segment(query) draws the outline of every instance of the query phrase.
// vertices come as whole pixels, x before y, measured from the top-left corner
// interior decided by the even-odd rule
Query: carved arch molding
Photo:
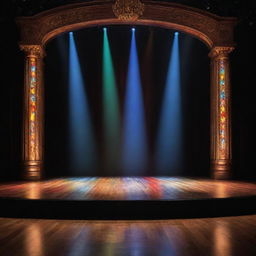
[[[210,50],[209,55],[211,59],[211,166],[214,178],[226,178],[230,177],[231,164],[231,150],[230,85],[229,76],[230,72],[229,63],[229,54],[234,48],[233,34],[237,19],[228,17],[220,17],[201,10],[178,4],[146,0],[142,1],[136,0],[118,0],[114,1],[108,0],[101,1],[97,0],[81,3],[67,5],[46,11],[30,17],[19,17],[16,22],[20,28],[21,36],[19,44],[26,56],[25,61],[24,109],[23,128],[23,155],[24,177],[27,179],[38,179],[42,178],[43,162],[43,83],[42,61],[44,54],[44,47],[48,41],[60,34],[65,32],[72,31],[91,26],[95,26],[113,24],[126,24],[158,26],[176,30],[192,35],[205,43]],[[133,11],[137,8],[123,7],[128,3],[135,4],[137,1],[140,8],[136,14],[128,13],[118,16],[117,13],[122,13],[123,10],[117,9],[121,6],[128,11]]]
[[[77,4],[68,5],[43,12],[31,17],[23,17],[16,19],[21,31],[21,39],[20,44],[31,45],[40,45],[44,46],[49,40],[62,33],[75,30],[89,26],[112,24],[129,24],[152,25],[160,26],[181,31],[187,33],[200,39],[210,48],[217,46],[233,46],[233,30],[236,23],[236,18],[224,18],[193,8],[177,4],[154,1],[143,1],[144,6],[144,10],[142,14],[137,20],[129,21],[130,20],[123,21],[116,17],[113,11],[113,7],[114,1],[104,0],[106,1],[94,1]]]

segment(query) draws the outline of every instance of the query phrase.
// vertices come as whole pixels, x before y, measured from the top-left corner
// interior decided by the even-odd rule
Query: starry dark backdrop
[[[202,9],[223,16],[235,16],[239,21],[235,31],[236,50],[231,54],[232,81],[232,117],[234,178],[256,179],[254,163],[256,138],[254,121],[256,112],[256,103],[254,89],[256,80],[254,75],[255,49],[256,14],[255,1],[230,0],[224,1],[196,1],[173,1]],[[18,48],[19,33],[15,23],[15,16],[29,16],[48,9],[75,1],[55,0],[14,0],[14,1],[0,1],[0,23],[1,27],[0,48],[1,73],[0,80],[1,91],[0,98],[1,105],[0,112],[0,180],[19,179],[20,167],[23,78],[23,55]],[[201,42],[181,33],[181,40],[182,100],[185,126],[184,131],[185,145],[183,175],[192,176],[207,176],[209,163],[209,60],[207,56],[208,50]],[[65,146],[65,135],[67,124],[67,102],[67,80],[65,76],[65,61],[67,61],[67,36],[63,35],[48,44],[45,70],[46,86],[46,176],[60,176],[72,174],[65,166],[66,151]],[[153,149],[153,135],[156,129],[157,107],[151,107],[159,105],[159,101],[154,104],[149,100],[153,85],[157,83],[159,89],[154,89],[156,94],[161,94],[164,83],[168,58],[164,51],[168,52],[169,47],[167,37],[171,31],[159,28],[143,27],[138,27],[138,47],[146,109],[153,109],[154,116],[147,116],[147,122],[149,126],[149,140]],[[100,69],[102,65],[98,65],[96,60],[101,58],[101,50],[90,51],[84,50],[96,43],[101,48],[101,41],[97,39],[100,28],[91,28],[77,32],[77,43],[79,51],[83,54],[84,65],[90,74],[88,83],[95,83],[95,88],[101,84]],[[116,26],[111,29],[110,38],[117,78],[119,84],[123,84],[125,80],[129,47],[124,44],[120,46],[117,39],[121,32],[123,38],[127,37],[127,29]],[[146,61],[149,57],[144,49],[150,34],[153,34],[153,52],[151,61]],[[99,113],[100,104],[90,97],[95,113]],[[96,129],[101,129],[100,118],[95,114],[94,120]],[[145,75],[151,69],[152,79]],[[119,87],[121,99],[123,94],[121,86]],[[155,175],[154,171],[150,170],[148,174]],[[99,142],[101,132],[97,132]],[[100,170],[97,175],[104,175]],[[167,42],[163,47],[162,42]],[[91,40],[85,40],[86,36]],[[130,40],[124,40],[129,44]],[[154,63],[151,67],[148,63]]]

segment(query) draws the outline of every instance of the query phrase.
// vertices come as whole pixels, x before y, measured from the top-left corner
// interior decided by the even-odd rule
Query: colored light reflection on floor
[[[79,200],[170,200],[208,198],[222,198],[242,196],[249,196],[256,195],[256,184],[243,182],[227,181],[216,181],[204,179],[195,179],[168,177],[122,177],[104,178],[88,177],[86,178],[65,178],[55,179],[38,182],[21,182],[6,184],[0,184],[0,197],[13,197],[31,199],[56,199]],[[221,186],[221,193],[218,192]]]
[[[43,233],[40,226],[36,223],[34,223],[32,224],[27,226],[25,230],[25,245],[26,251],[28,256],[36,256],[45,255],[44,252],[45,249],[43,243],[42,236],[43,238]]]
[[[255,230],[256,215],[247,216],[216,218],[190,219],[163,220],[147,221],[109,221],[53,220],[13,219],[0,218],[0,232],[1,236],[0,245],[0,251],[2,256],[83,256],[87,255],[108,256],[116,255],[124,256],[128,255],[139,256],[176,256],[180,255],[199,256],[199,255],[226,256],[237,255],[254,256],[256,252],[255,246],[256,228]]]

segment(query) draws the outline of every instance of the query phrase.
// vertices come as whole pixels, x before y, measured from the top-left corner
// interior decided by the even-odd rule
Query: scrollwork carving
[[[234,47],[230,47],[231,46],[227,47],[213,47],[210,52],[209,55],[209,57],[214,58],[219,58],[228,57],[228,56],[234,49]]]
[[[131,20],[132,21],[136,20],[143,14],[144,10],[144,4],[143,4],[138,0],[116,0],[115,4],[113,6],[113,11],[117,18],[121,20],[127,21]]]
[[[20,45],[20,49],[24,51],[25,52],[27,56],[39,57],[43,57],[45,56],[45,52],[41,45]]]
[[[64,7],[53,9],[31,17],[22,17],[17,19],[17,22],[21,28],[21,45],[39,45],[44,46],[49,40],[58,35],[65,32],[82,28],[89,25],[122,24],[122,22],[127,22],[146,25],[154,24],[182,31],[200,39],[210,48],[214,46],[225,46],[234,45],[233,40],[233,30],[237,20],[230,18],[223,18],[189,7],[176,4],[144,0],[143,3],[138,0],[116,0],[113,6],[113,0],[107,0],[105,1],[97,1],[94,3],[86,3],[70,5]]]
[[[67,5],[47,11],[41,13],[32,17],[23,17],[16,19],[21,29],[21,36],[20,47],[26,54],[25,92],[24,111],[24,156],[23,160],[27,179],[39,179],[41,176],[43,161],[43,107],[42,62],[39,58],[45,57],[44,46],[49,40],[62,33],[91,26],[97,26],[109,24],[131,24],[154,25],[182,31],[196,37],[204,42],[211,50],[209,55],[212,59],[212,81],[213,85],[212,108],[212,156],[213,169],[218,177],[223,177],[228,174],[231,162],[231,153],[227,150],[230,150],[231,141],[229,116],[230,114],[230,102],[228,61],[221,58],[227,58],[229,53],[233,51],[234,47],[233,35],[236,19],[230,18],[219,17],[210,13],[189,7],[173,3],[168,3],[161,1],[143,0],[143,4],[140,0],[116,0],[113,6],[113,0],[99,0]],[[225,153],[224,158],[218,154],[221,141],[219,139],[220,134],[224,135],[225,143]],[[29,100],[35,100],[32,96],[36,96],[35,109],[32,105],[36,117],[30,110]],[[35,125],[34,139],[35,143],[31,139],[30,135],[28,131],[34,129],[33,125]],[[226,114],[224,121],[220,122],[221,118],[218,113]],[[222,74],[222,68],[220,65],[223,61],[225,75]],[[215,124],[221,124],[223,129],[219,129]],[[222,100],[223,105],[217,103]],[[33,67],[33,61],[36,63]],[[37,90],[33,89],[35,85]],[[28,147],[32,145],[33,149]],[[31,117],[28,113],[32,113]]]

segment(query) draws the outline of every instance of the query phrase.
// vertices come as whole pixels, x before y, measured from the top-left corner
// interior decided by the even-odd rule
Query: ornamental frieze
[[[136,21],[136,24],[147,25],[154,24],[187,33],[200,39],[210,48],[217,45],[233,45],[233,29],[236,23],[235,18],[222,18],[204,11],[177,4],[143,0],[145,1],[132,0],[128,0],[124,2],[120,1],[112,2],[114,1],[92,1],[92,4],[84,3],[69,5],[59,8],[53,9],[31,17],[26,17],[18,18],[17,21],[21,29],[21,44],[25,45],[30,44],[44,45],[47,41],[61,33],[82,28],[88,26],[95,26],[109,24],[132,24]]]

